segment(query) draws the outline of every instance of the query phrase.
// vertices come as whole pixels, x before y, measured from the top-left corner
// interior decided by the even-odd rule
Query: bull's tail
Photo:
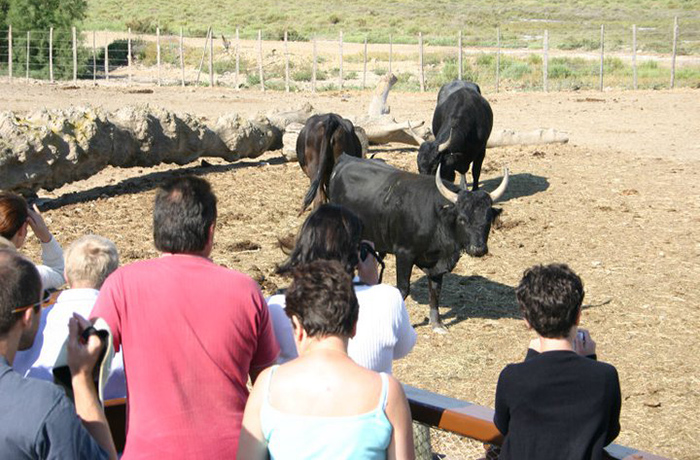
[[[321,143],[319,164],[316,174],[308,189],[303,201],[302,207],[299,213],[300,216],[311,204],[315,197],[320,193],[323,197],[323,201],[327,200],[327,182],[334,165],[334,154],[332,148],[331,141],[333,135],[340,125],[340,120],[335,116],[330,116],[324,122],[324,135]]]

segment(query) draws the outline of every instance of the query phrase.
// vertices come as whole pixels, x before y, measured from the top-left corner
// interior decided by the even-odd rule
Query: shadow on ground
[[[246,159],[229,164],[213,165],[202,159],[199,165],[172,169],[165,171],[154,172],[135,177],[125,179],[116,184],[96,187],[78,192],[69,193],[54,199],[39,199],[34,201],[39,205],[42,211],[56,209],[66,205],[89,202],[99,198],[105,198],[131,194],[137,194],[157,188],[165,181],[171,178],[188,175],[202,176],[210,173],[225,172],[241,168],[254,167],[269,165],[279,165],[287,161],[281,156],[264,161],[258,161]]]
[[[440,313],[443,323],[447,326],[454,325],[468,318],[482,318],[495,319],[506,318],[517,319],[521,318],[516,301],[513,287],[498,283],[481,276],[462,276],[450,273],[444,276],[440,304]],[[426,320],[414,326],[428,325],[427,315],[429,310],[428,284],[426,275],[422,277],[411,285],[411,298],[425,307]]]
[[[518,173],[509,176],[509,183],[505,193],[499,202],[503,202],[517,198],[531,196],[541,192],[545,191],[550,187],[547,178],[527,173]],[[489,192],[495,190],[501,182],[503,176],[501,171],[501,175],[491,179],[485,180],[480,182],[482,189]]]

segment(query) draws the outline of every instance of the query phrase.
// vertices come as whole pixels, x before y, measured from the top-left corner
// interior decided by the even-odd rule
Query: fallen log
[[[487,142],[487,148],[492,148],[513,145],[532,145],[558,143],[567,143],[569,139],[567,133],[551,129],[540,129],[524,132],[519,132],[511,130],[504,130],[492,132]]]
[[[10,112],[0,112],[0,189],[32,194],[41,188],[51,190],[71,182],[90,177],[108,165],[121,167],[152,166],[162,163],[186,164],[200,157],[219,157],[231,162],[243,158],[254,158],[277,145],[281,146],[281,134],[264,115],[247,120],[235,113],[226,114],[210,125],[205,124],[205,119],[186,114],[176,114],[161,108],[141,106],[123,108],[111,113],[93,107],[78,107],[62,110],[41,110],[22,117]]]

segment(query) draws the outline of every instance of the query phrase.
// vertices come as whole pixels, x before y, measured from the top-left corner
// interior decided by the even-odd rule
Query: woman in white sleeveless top
[[[291,319],[299,357],[285,364],[266,369],[257,379],[246,405],[239,443],[238,458],[249,460],[270,458],[275,460],[317,458],[330,459],[414,459],[414,453],[410,410],[400,383],[390,375],[371,371],[356,364],[347,354],[348,340],[354,335],[359,308],[350,277],[338,261],[319,260],[294,269],[293,282],[286,294],[287,302],[285,312]]]

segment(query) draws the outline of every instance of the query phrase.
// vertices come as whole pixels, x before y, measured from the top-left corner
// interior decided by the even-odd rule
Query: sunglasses
[[[359,246],[360,258],[363,263],[367,259],[368,255],[372,255],[379,264],[381,268],[378,279],[378,284],[381,284],[382,282],[383,273],[385,268],[385,264],[382,257],[379,254],[368,242],[362,241]]]
[[[28,305],[16,308],[12,312],[13,314],[22,312],[30,308],[35,308],[39,306],[43,309],[52,304],[55,303],[55,300],[59,293],[59,291],[49,292],[51,291],[43,291],[42,298],[41,300],[35,303]]]

